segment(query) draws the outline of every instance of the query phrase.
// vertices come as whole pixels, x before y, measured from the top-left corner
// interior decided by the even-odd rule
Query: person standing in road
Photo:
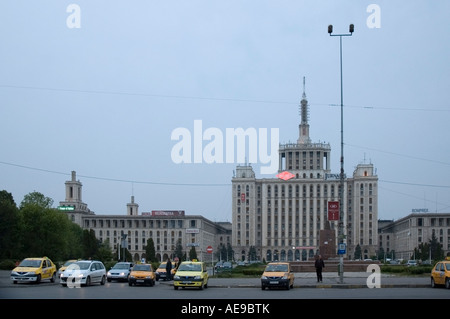
[[[172,276],[171,272],[172,268],[172,263],[169,257],[166,262],[166,277],[168,281],[172,280]]]
[[[325,267],[324,262],[321,255],[317,255],[319,256],[316,256],[315,265],[317,278],[317,282],[322,282],[322,271],[324,267]]]

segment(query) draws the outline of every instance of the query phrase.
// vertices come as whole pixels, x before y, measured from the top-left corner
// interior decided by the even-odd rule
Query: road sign
[[[339,243],[338,246],[338,253],[339,255],[343,255],[346,254],[346,244],[344,243]]]
[[[212,253],[213,251],[213,250],[212,246],[208,246],[206,250],[208,254],[209,253]]]

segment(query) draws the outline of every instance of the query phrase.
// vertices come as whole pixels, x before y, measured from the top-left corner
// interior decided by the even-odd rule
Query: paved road
[[[366,272],[344,272],[343,282],[337,273],[323,272],[323,282],[317,284],[316,273],[295,273],[295,280],[294,287],[313,288],[366,288],[371,284],[373,289],[377,284],[382,288],[426,288],[431,286],[430,281],[430,277],[426,275],[420,276],[410,276],[382,274],[376,279],[373,274]],[[210,278],[208,285],[211,287],[228,287],[232,288],[241,287],[245,288],[252,287],[260,287],[260,278]],[[11,287],[12,283],[10,279],[10,271],[0,270],[0,287]],[[160,281],[164,283],[170,284],[170,282]]]

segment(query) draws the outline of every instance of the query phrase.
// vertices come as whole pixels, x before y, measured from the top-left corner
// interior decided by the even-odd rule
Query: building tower
[[[299,137],[297,141],[298,144],[307,144],[311,142],[309,135],[309,128],[308,119],[309,115],[308,110],[308,102],[306,98],[305,89],[305,77],[303,77],[303,90],[302,99],[300,103],[300,109],[301,121],[299,127]]]
[[[127,215],[130,216],[138,216],[138,210],[139,206],[138,204],[134,202],[134,196],[131,196],[131,203],[128,203],[127,206]]]
[[[60,206],[68,207],[72,207],[74,211],[80,212],[91,213],[87,206],[88,205],[82,202],[82,182],[76,180],[76,172],[72,170],[71,175],[71,180],[65,182],[65,188],[66,192],[65,201],[60,201]]]

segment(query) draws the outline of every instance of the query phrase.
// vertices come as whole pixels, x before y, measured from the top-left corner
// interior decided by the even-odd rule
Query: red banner
[[[329,201],[328,204],[328,220],[331,221],[335,221],[339,220],[339,201]]]

